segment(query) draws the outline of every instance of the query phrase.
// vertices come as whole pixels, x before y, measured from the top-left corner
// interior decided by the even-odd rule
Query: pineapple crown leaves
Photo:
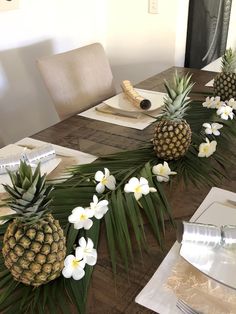
[[[164,99],[164,103],[165,105],[162,112],[162,117],[166,119],[173,120],[182,120],[185,115],[191,101],[187,97],[191,90],[194,84],[194,83],[190,82],[191,76],[192,75],[187,74],[184,76],[179,76],[177,72],[176,72],[173,77],[173,84],[171,87],[169,83],[170,82],[164,81],[164,85],[166,89],[167,93],[167,95]]]
[[[17,172],[8,171],[12,183],[12,187],[9,185],[3,185],[5,190],[9,194],[9,198],[7,201],[7,205],[15,211],[17,215],[16,216],[24,221],[28,221],[32,220],[36,218],[39,219],[43,216],[50,211],[48,207],[52,200],[49,196],[53,188],[52,186],[46,186],[46,174],[41,176],[40,169],[40,163],[37,167],[33,173],[31,166],[26,164],[24,161],[21,161],[19,169]]]
[[[234,73],[235,73],[236,67],[236,51],[233,51],[232,48],[228,48],[230,49],[227,49],[222,57],[221,62],[221,71],[225,73],[225,72]]]

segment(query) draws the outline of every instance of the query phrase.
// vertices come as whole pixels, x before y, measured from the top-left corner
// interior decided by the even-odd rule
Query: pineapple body
[[[190,100],[188,96],[194,84],[190,82],[191,77],[187,74],[184,76],[179,76],[177,71],[173,77],[173,83],[171,87],[169,82],[165,81],[165,86],[167,93],[166,97],[164,99],[164,107],[163,105],[161,116],[159,120],[156,124],[153,141],[153,146],[155,151],[158,158],[166,160],[175,160],[180,158],[185,155],[191,143],[191,138],[192,134],[191,129],[189,125],[184,118],[189,107]]]
[[[43,219],[33,224],[24,224],[20,221],[16,219],[10,223],[5,233],[2,252],[5,260],[5,265],[10,271],[14,279],[27,285],[39,286],[48,282],[58,277],[60,274],[63,267],[64,260],[66,253],[66,247],[64,233],[57,219],[56,221],[51,214],[46,214]]]
[[[7,200],[7,205],[15,211],[15,218],[8,226],[4,235],[2,251],[5,265],[10,271],[14,279],[27,285],[39,286],[52,280],[59,276],[63,267],[66,250],[66,241],[61,227],[57,219],[56,221],[51,213],[50,206],[52,199],[50,195],[53,188],[51,185],[46,185],[46,174],[41,175],[40,170],[40,163],[33,172],[30,165],[28,165],[22,160],[19,169],[15,172],[9,172],[12,185],[3,185],[9,196]]]
[[[178,121],[166,120],[162,120],[156,124],[153,142],[154,147],[157,157],[166,160],[175,160],[180,158],[185,155],[191,143],[191,130],[189,124],[184,120]]]
[[[220,96],[221,100],[225,101],[230,99],[233,98],[236,100],[236,73],[225,72],[221,72],[215,77],[214,82],[213,89],[214,87],[214,95],[216,96]]]

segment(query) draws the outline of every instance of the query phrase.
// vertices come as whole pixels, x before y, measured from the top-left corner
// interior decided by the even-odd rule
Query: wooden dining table
[[[87,313],[99,313],[103,314],[122,313],[155,313],[135,303],[135,298],[149,280],[161,263],[172,246],[176,239],[176,231],[170,223],[166,220],[165,248],[161,249],[158,245],[149,227],[148,223],[145,224],[145,230],[149,249],[148,253],[144,250],[141,257],[138,248],[134,248],[134,260],[127,274],[121,260],[118,262],[117,273],[115,277],[112,271],[111,263],[106,241],[105,225],[102,225],[98,250],[98,260],[93,272],[92,279],[90,285],[87,304]],[[36,134],[32,135],[32,138],[48,142],[92,154],[97,156],[101,156],[117,152],[140,148],[152,138],[154,130],[154,125],[152,124],[143,130],[138,130],[100,121],[90,119],[77,115],[75,115],[48,128]],[[136,85],[138,88],[156,91],[165,92],[164,80],[171,80],[175,71],[181,74],[192,73],[192,80],[195,84],[190,95],[192,99],[204,100],[206,96],[212,94],[212,88],[204,85],[215,77],[216,73],[194,69],[190,69],[178,67],[173,67],[163,72],[151,77]],[[176,219],[189,219],[196,210],[207,194],[211,187],[198,189],[190,184],[187,187],[180,184],[170,189],[166,184],[166,192],[173,210],[173,217]],[[222,181],[220,187],[236,192],[236,186],[234,176],[229,180]]]

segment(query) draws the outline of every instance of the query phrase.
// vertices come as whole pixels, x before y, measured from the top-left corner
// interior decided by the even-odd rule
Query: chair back
[[[85,110],[116,94],[113,77],[109,63],[103,47],[98,42],[90,45],[66,52],[38,59],[37,64],[47,88],[53,100],[57,112],[61,120],[68,118],[68,117]]]

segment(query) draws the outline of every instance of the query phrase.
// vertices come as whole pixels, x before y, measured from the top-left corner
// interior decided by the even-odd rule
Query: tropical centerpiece
[[[8,221],[0,226],[0,246],[2,250],[0,257],[0,312],[9,314],[14,312],[21,313],[68,313],[73,312],[82,314],[86,312],[86,298],[93,267],[96,263],[100,223],[103,218],[106,230],[110,259],[114,274],[117,272],[117,259],[121,258],[128,273],[133,256],[133,247],[138,248],[142,257],[142,250],[148,248],[143,221],[148,221],[151,229],[160,246],[164,247],[165,221],[169,219],[174,227],[171,209],[164,188],[172,178],[183,181],[187,186],[190,182],[196,185],[217,185],[223,178],[227,178],[225,164],[230,168],[233,164],[235,155],[234,144],[236,134],[234,109],[236,109],[235,101],[223,102],[216,97],[208,97],[205,102],[190,102],[188,95],[193,86],[188,75],[181,77],[175,73],[173,86],[166,82],[167,95],[161,116],[156,121],[154,138],[143,147],[133,151],[122,152],[99,158],[90,164],[74,166],[67,171],[71,176],[63,182],[58,181],[53,190],[49,183],[45,182],[45,176],[41,176],[38,167],[33,173],[28,165],[22,163],[18,172],[10,174],[12,186],[4,186],[9,195],[7,203],[17,213],[1,218]]]

